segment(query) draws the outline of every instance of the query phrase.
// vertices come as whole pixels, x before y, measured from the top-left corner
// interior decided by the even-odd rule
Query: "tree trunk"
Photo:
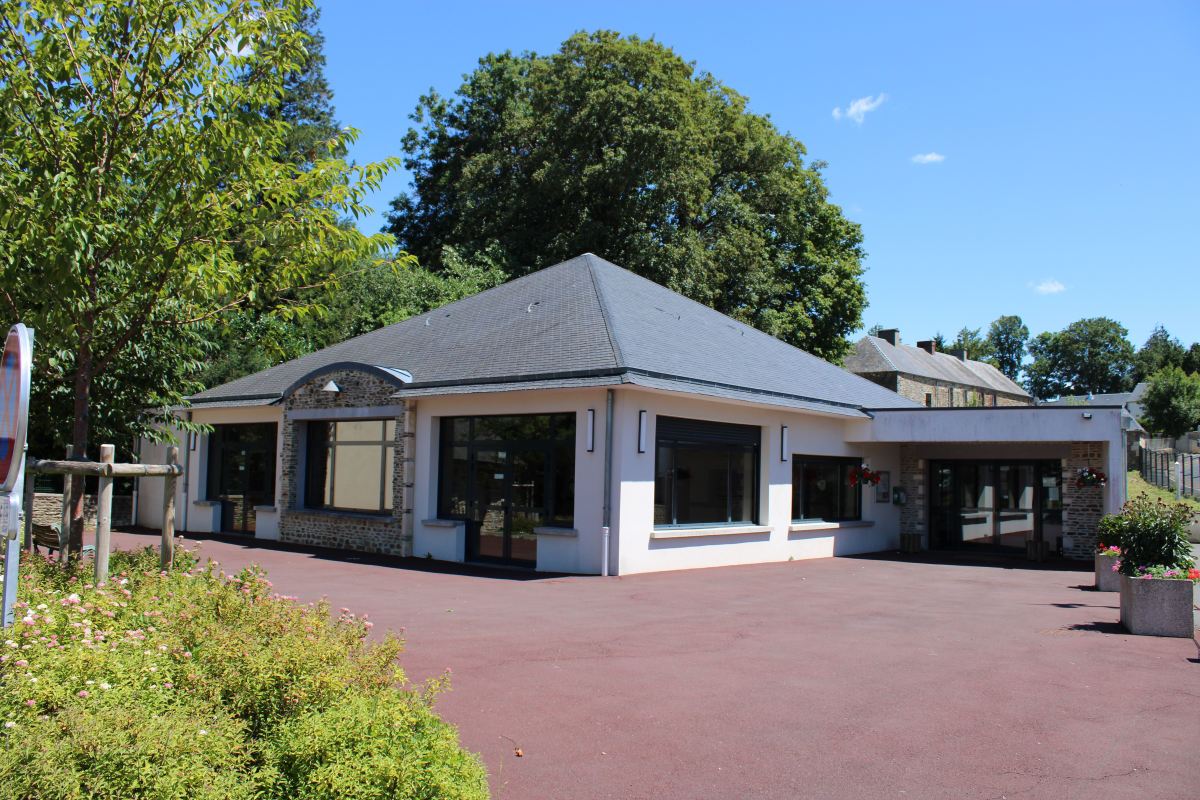
[[[92,371],[93,361],[90,346],[84,342],[79,348],[76,366],[77,370],[76,376],[73,442],[75,457],[79,459],[86,459],[90,420],[89,416],[90,392],[93,376]],[[70,557],[77,558],[82,554],[84,521],[85,478],[81,475],[71,476],[72,484],[72,497],[71,522],[68,549]]]

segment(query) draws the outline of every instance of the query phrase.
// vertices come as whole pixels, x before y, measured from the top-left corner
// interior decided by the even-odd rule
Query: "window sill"
[[[538,527],[533,529],[533,533],[540,535],[550,535],[572,537],[578,537],[578,529],[571,529],[555,527]]]
[[[656,539],[679,538],[767,533],[771,532],[773,528],[769,526],[751,525],[737,526],[718,526],[698,528],[654,528],[651,538]]]
[[[193,506],[200,507],[216,507],[221,505],[221,501],[217,500],[193,500]]]
[[[833,522],[820,521],[793,523],[789,525],[789,532],[838,529],[847,528],[870,527],[876,523],[872,520],[859,520],[857,521]]]
[[[253,507],[256,512],[261,513],[277,513],[277,507],[273,505],[260,505]]]
[[[422,520],[422,524],[428,527],[434,527],[453,528],[461,525],[465,525],[465,521],[461,520],[433,519]]]
[[[335,511],[320,509],[289,509],[283,512],[287,515],[321,517],[336,519],[368,521],[388,525],[395,523],[395,518],[389,515],[344,511]]]

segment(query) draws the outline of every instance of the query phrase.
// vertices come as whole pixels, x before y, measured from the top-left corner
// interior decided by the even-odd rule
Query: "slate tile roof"
[[[589,253],[407,320],[206,391],[191,399],[198,408],[249,398],[264,404],[273,402],[296,381],[328,364],[354,362],[410,371],[414,380],[400,389],[399,395],[432,394],[616,383],[623,382],[687,392],[859,415],[858,408],[920,405]]]
[[[990,364],[971,360],[961,360],[954,356],[939,352],[929,353],[921,348],[903,344],[893,345],[879,337],[867,336],[855,343],[855,352],[845,358],[846,368],[858,374],[874,374],[895,372],[945,382],[987,389],[1025,398],[1031,397],[1027,391]]]

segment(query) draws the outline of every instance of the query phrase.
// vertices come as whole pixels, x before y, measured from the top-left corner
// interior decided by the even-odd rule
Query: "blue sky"
[[[1200,340],[1200,155],[1200,3],[798,3],[610,2],[593,4],[472,2],[378,3],[343,0],[322,5],[328,69],[339,120],[363,132],[350,156],[362,163],[401,154],[400,143],[419,96],[432,87],[449,96],[487,51],[552,52],[574,31],[604,28],[654,38],[750,99],[750,106],[805,143],[810,158],[826,161],[831,200],[864,229],[869,306],[864,321],[899,328],[905,342],[987,325],[1002,314],[1021,315],[1033,334],[1060,329],[1083,317],[1108,316],[1121,322],[1139,347],[1158,323],[1187,344]],[[390,199],[408,188],[409,175],[396,172],[370,202],[377,214],[359,225],[364,232],[377,232]]]

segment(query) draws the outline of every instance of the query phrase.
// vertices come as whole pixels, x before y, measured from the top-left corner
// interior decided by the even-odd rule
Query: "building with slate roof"
[[[932,340],[918,342],[916,346],[900,344],[898,329],[881,330],[879,336],[866,336],[855,343],[854,351],[843,361],[848,370],[910,399],[930,407],[991,406],[1033,405],[1034,400],[1028,392],[992,365],[968,359],[964,349],[952,349],[944,353],[937,351]]]
[[[933,408],[775,339],[589,253],[393,325],[198,394],[182,413],[212,430],[187,439],[180,458],[188,475],[176,488],[180,528],[193,533],[227,532],[306,545],[572,573],[614,574],[829,556],[904,547],[1086,554],[1099,512],[1120,505],[1122,487],[1074,490],[1068,477],[1081,463],[1122,470],[1123,409],[1092,405],[1085,417],[1072,407],[1056,410],[998,406]],[[138,495],[137,522],[161,524],[161,482],[146,482]],[[160,445],[143,442],[144,460],[165,458]],[[881,481],[864,489],[859,477],[864,466]]]

